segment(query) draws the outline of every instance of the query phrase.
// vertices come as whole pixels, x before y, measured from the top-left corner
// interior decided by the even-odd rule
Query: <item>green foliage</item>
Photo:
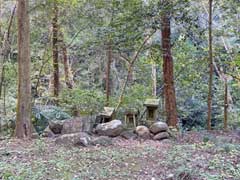
[[[203,142],[206,143],[210,141],[210,138],[208,136],[204,136],[203,138]]]
[[[123,104],[123,108],[136,108],[140,110],[142,110],[143,106],[143,104],[146,99],[151,97],[151,88],[140,84],[136,84],[132,86],[127,90],[126,95],[124,98]]]
[[[80,113],[86,114],[90,114],[98,112],[99,110],[103,108],[104,104],[104,99],[103,94],[97,91],[91,90],[83,90],[79,88],[75,88],[73,89],[67,89],[62,91],[60,98],[61,105],[71,110],[75,109],[80,111]]]

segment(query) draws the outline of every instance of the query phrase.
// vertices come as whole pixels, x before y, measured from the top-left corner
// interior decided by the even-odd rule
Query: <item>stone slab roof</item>
[[[145,103],[144,101],[144,106],[151,107],[158,107],[160,102],[160,99],[146,99]]]

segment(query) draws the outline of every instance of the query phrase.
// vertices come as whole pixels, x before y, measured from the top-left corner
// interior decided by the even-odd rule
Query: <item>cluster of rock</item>
[[[162,122],[156,122],[149,127],[151,128],[149,128],[145,126],[137,126],[135,130],[125,130],[124,132],[124,128],[121,121],[119,120],[114,120],[107,123],[105,123],[99,124],[96,128],[95,132],[99,135],[102,135],[112,137],[120,136],[126,139],[135,139],[139,138],[146,139],[161,140],[169,138],[168,127],[166,123]]]
[[[63,120],[53,120],[49,121],[49,124],[42,134],[43,137],[53,137],[57,135],[64,134],[69,134],[81,132],[90,132],[92,128],[91,125],[92,124],[89,119],[89,117],[81,117],[76,118]]]
[[[162,122],[158,121],[160,122],[156,122],[151,125],[150,128],[149,128],[145,126],[140,126],[136,127],[136,132],[139,137],[144,139],[148,139],[159,140],[167,139],[169,138],[168,127],[166,123]]]
[[[149,128],[145,126],[137,126],[135,130],[125,130],[121,120],[113,120],[109,122],[105,123],[98,124],[94,130],[91,126],[88,118],[73,118],[75,119],[70,119],[62,121],[50,121],[48,127],[44,131],[42,135],[45,137],[56,137],[55,141],[57,144],[70,145],[79,145],[83,146],[96,145],[103,145],[101,146],[111,145],[114,137],[122,137],[126,139],[132,139],[132,140],[140,138],[143,139],[147,139],[160,140],[164,139],[169,138],[168,127],[166,123],[160,122],[156,122]]]
[[[96,128],[96,133],[92,133],[92,129],[93,129],[91,120],[87,117],[81,117],[71,119],[63,120],[55,120],[49,121],[49,124],[42,134],[43,137],[56,137],[55,142],[58,144],[69,146],[70,145],[91,146],[91,145],[95,146],[96,145],[107,146],[112,144],[112,137],[118,136],[122,131],[123,127],[121,121],[117,120],[112,121],[108,123],[103,124],[99,124]]]

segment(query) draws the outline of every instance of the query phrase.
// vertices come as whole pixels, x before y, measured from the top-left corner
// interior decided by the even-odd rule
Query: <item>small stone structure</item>
[[[132,108],[125,111],[125,125],[128,127],[134,127],[134,128],[138,125],[137,118],[138,114],[138,110],[134,108]]]
[[[160,100],[158,99],[146,99],[145,103],[144,101],[144,105],[146,108],[146,121],[148,122],[145,122],[149,125],[154,124],[152,123],[156,122],[158,115],[157,111],[158,109]]]
[[[100,118],[100,123],[104,123],[109,122],[112,120],[114,112],[115,112],[115,109],[112,107],[104,107],[104,111],[99,114]]]

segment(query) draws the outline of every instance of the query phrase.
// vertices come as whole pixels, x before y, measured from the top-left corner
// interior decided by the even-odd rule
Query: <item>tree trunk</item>
[[[166,114],[166,120],[168,125],[173,127],[177,127],[177,119],[176,100],[174,82],[173,63],[173,61],[171,53],[171,33],[170,20],[170,16],[168,12],[166,11],[162,16],[162,39],[163,59],[163,69],[164,89],[165,108]]]
[[[229,106],[228,99],[228,87],[227,80],[225,77],[224,88],[224,131],[227,131],[228,121],[228,104]]]
[[[6,95],[7,85],[8,84],[4,83],[3,92],[3,113],[5,117],[7,115],[6,104]]]
[[[2,26],[0,26],[0,46],[3,44],[1,44],[3,40],[2,37],[3,37],[2,32]],[[2,16],[2,3],[3,5],[2,0],[0,0],[0,17],[3,17]],[[0,24],[2,24],[1,18],[0,19]]]
[[[127,84],[129,81],[130,75],[133,69],[135,63],[138,58],[140,53],[143,49],[145,45],[148,41],[155,33],[157,31],[153,31],[150,35],[145,38],[143,42],[140,46],[139,48],[134,55],[133,58],[129,59],[128,63],[129,63],[128,67],[127,76],[124,82],[118,99],[118,103],[115,108],[115,113],[117,113],[123,101],[124,94],[127,86]]]
[[[157,68],[155,63],[153,63],[152,66],[152,94],[155,98],[157,95]]]
[[[15,136],[19,138],[31,138],[32,134],[31,113],[31,90],[30,71],[30,67],[31,63],[30,58],[30,30],[28,10],[28,0],[18,0],[17,11],[18,19],[17,17],[18,27],[18,89],[17,112],[17,116],[16,123]]]
[[[53,9],[53,13],[54,13],[52,21],[52,28],[53,32],[52,41],[52,45],[53,63],[53,84],[54,88],[53,89],[53,93],[54,97],[58,97],[59,93],[60,84],[59,79],[59,71],[58,54],[58,7],[57,2],[58,1],[54,0]]]
[[[64,68],[65,80],[66,86],[70,89],[74,88],[73,87],[73,80],[70,76],[70,71],[68,58],[67,53],[67,49],[65,44],[64,44],[62,49],[63,53],[63,62]]]
[[[213,78],[213,60],[212,43],[212,0],[209,0],[209,84],[208,101],[208,111],[207,128],[209,130],[211,130],[211,122],[212,106],[212,94]]]
[[[109,101],[111,93],[111,71],[112,55],[112,44],[110,41],[108,44],[107,57],[108,59],[107,60],[106,75],[106,106],[110,105],[109,104]]]

